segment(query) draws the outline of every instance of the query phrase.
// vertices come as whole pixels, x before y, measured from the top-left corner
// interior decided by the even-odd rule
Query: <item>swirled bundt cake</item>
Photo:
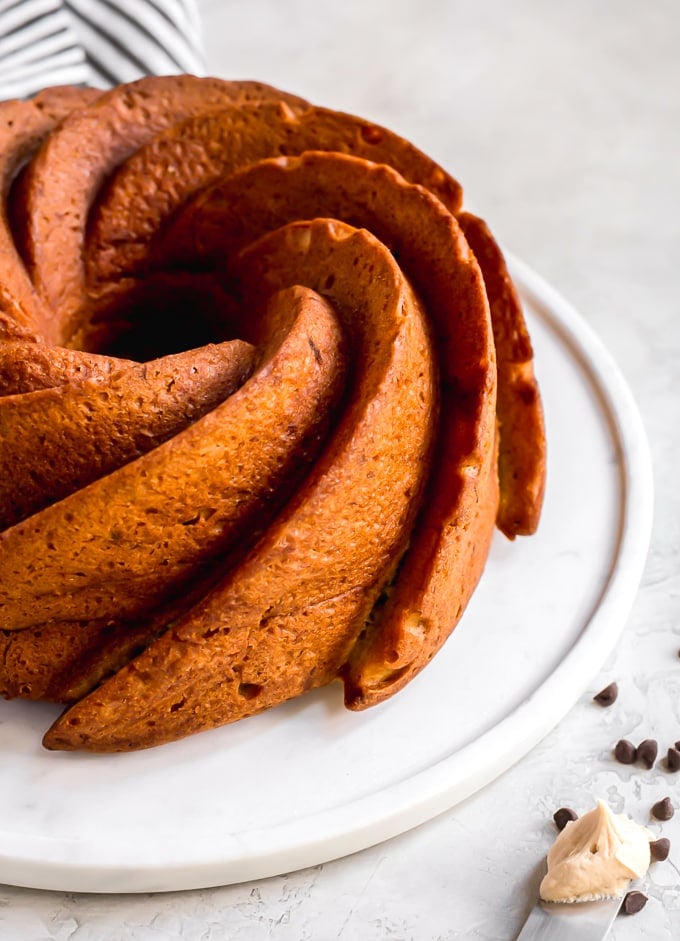
[[[339,679],[352,710],[379,703],[401,688],[429,662],[457,624],[482,574],[495,525],[511,539],[538,526],[545,478],[545,435],[529,335],[502,255],[485,223],[463,210],[461,186],[415,146],[382,127],[256,83],[178,76],[139,80],[106,93],[72,88],[48,89],[31,101],[0,102],[0,689],[4,696],[63,702],[67,708],[44,736],[45,747],[109,752],[149,747],[229,723]]]

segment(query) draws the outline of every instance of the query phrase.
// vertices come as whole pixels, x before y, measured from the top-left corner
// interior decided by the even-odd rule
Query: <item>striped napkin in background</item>
[[[196,0],[0,0],[0,99],[27,97],[47,86],[62,84],[84,84],[104,88],[149,74],[167,74],[185,72],[205,74]]]

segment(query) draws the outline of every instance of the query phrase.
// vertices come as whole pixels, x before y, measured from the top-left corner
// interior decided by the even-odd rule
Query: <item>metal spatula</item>
[[[588,902],[558,903],[537,902],[527,919],[516,941],[603,941],[607,936],[621,906],[623,898],[614,898]]]

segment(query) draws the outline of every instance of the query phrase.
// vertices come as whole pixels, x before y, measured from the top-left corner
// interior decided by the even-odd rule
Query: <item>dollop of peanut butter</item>
[[[594,809],[566,825],[557,837],[547,856],[548,871],[540,886],[540,896],[544,901],[576,902],[623,896],[631,879],[643,877],[650,865],[650,841],[654,836],[645,828],[635,823],[625,814],[614,814],[603,800],[598,800]]]

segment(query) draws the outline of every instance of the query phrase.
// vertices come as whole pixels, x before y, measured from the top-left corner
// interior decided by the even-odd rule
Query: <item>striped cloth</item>
[[[196,0],[0,0],[0,99],[30,96],[43,87],[61,84],[84,84],[104,88],[149,74],[167,74],[185,72],[204,75],[204,65]]]

